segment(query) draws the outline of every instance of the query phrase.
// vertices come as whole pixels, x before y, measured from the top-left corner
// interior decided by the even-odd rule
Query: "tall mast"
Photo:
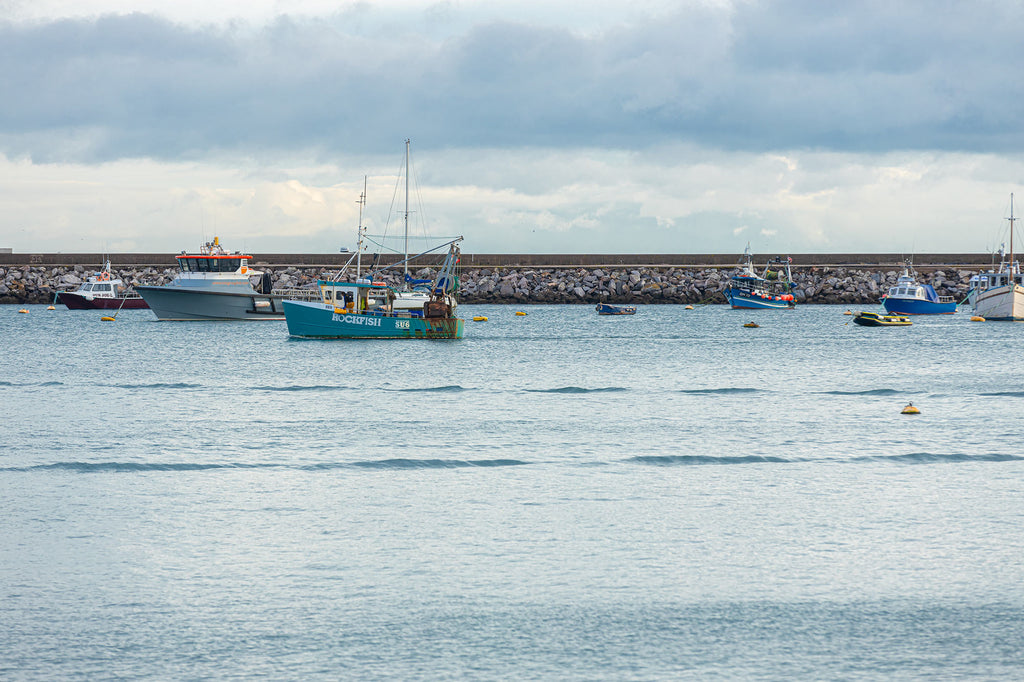
[[[364,229],[362,222],[363,211],[366,201],[367,178],[364,174],[364,189],[357,203],[360,205],[359,210],[359,222],[357,232],[357,264],[356,279],[360,279],[361,267],[361,262],[362,240]]]
[[[406,176],[405,189],[404,238],[404,256],[405,260],[404,269],[404,273],[407,278],[408,275],[408,267],[409,249],[408,245],[409,231],[408,227],[409,215],[409,168],[410,146],[410,139],[406,138]]]
[[[1011,288],[1015,284],[1014,273],[1014,248],[1013,244],[1014,230],[1014,223],[1015,219],[1013,213],[1013,193],[1011,193],[1011,207],[1009,220],[1010,226],[1010,241],[1009,264],[1009,281]]]

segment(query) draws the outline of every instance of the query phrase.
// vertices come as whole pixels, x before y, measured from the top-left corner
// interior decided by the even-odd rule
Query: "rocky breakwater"
[[[597,303],[668,304],[727,303],[723,291],[738,268],[637,267],[633,268],[490,268],[466,269],[461,274],[460,300],[465,303],[536,304],[543,303]],[[888,287],[895,284],[902,270],[804,266],[794,268],[794,294],[798,303],[861,305],[876,304]],[[96,270],[81,266],[65,267],[20,266],[0,269],[0,303],[51,303],[57,290],[75,288]],[[978,271],[947,268],[918,272],[924,281],[933,285],[938,293],[962,300],[969,290],[969,280]],[[271,275],[274,288],[281,290],[314,288],[317,278],[329,278],[333,271],[310,267],[262,267]],[[172,281],[177,269],[145,268],[113,268],[113,274],[129,284],[163,285]],[[393,273],[383,278],[392,285],[400,284],[401,273]],[[415,275],[419,278],[431,277],[435,271],[421,268]]]
[[[600,302],[642,304],[728,303],[723,292],[732,276],[740,269],[710,268],[698,269],[642,267],[617,269],[539,269],[473,270],[462,273],[461,301],[468,303],[592,303]],[[798,303],[863,305],[878,303],[882,294],[898,280],[902,270],[872,270],[836,267],[808,267],[794,269],[794,295]],[[953,296],[962,301],[969,289],[969,280],[977,271],[946,269],[921,274],[925,282],[932,284],[939,295]]]

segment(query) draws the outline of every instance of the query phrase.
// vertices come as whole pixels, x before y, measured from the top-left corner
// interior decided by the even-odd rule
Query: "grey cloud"
[[[121,158],[200,158],[210,154],[320,154],[325,157],[393,148],[397,138],[414,136],[419,147],[614,147],[633,150],[681,141],[733,150],[813,148],[853,151],[900,149],[990,151],[1022,146],[1024,132],[1014,105],[1024,87],[1014,40],[1023,14],[1017,3],[850,3],[837,10],[829,3],[793,1],[690,8],[643,25],[621,26],[597,35],[580,35],[570,30],[491,21],[439,42],[419,34],[369,38],[358,31],[359,18],[348,13],[320,21],[283,18],[258,30],[243,26],[186,27],[141,14],[39,23],[0,23],[0,152],[42,161],[103,161]]]

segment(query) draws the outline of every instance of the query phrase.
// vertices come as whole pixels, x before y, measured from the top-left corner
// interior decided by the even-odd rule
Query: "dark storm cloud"
[[[642,147],[681,141],[734,150],[810,148],[850,151],[913,149],[992,151],[1024,143],[1018,104],[1024,85],[1017,45],[1024,15],[1019,3],[849,3],[837,11],[830,2],[772,2],[689,8],[642,25],[620,26],[592,36],[554,28],[493,21],[441,42],[412,34],[369,38],[347,25],[343,14],[327,21],[281,19],[259,30],[244,26],[187,27],[142,14],[38,23],[0,23],[0,152],[42,160],[101,161],[128,157],[193,158],[222,153],[254,155],[299,151],[364,152],[393,147],[397,138],[412,135],[420,147]]]

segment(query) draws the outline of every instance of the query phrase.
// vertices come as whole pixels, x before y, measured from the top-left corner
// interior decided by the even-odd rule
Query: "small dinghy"
[[[604,303],[598,303],[595,309],[599,315],[631,315],[635,314],[637,310],[635,306],[623,306]]]
[[[904,315],[883,315],[876,313],[863,311],[856,313],[853,321],[857,324],[863,326],[910,326],[912,323],[909,317]]]

